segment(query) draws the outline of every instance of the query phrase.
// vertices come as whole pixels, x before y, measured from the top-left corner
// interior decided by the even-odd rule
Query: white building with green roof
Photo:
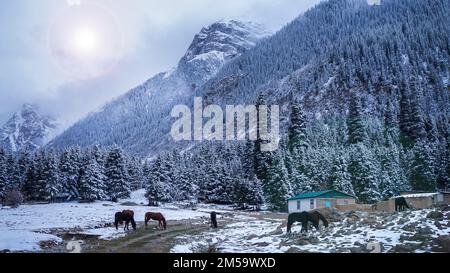
[[[356,203],[356,197],[336,190],[326,190],[328,191],[313,192],[309,192],[300,194],[295,196],[288,199],[288,209],[289,213],[309,211],[322,208],[331,207],[345,206],[352,205]]]

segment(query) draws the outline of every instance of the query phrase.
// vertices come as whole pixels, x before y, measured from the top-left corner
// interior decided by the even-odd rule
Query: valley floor
[[[225,206],[198,205],[195,210],[176,204],[155,208],[145,206],[146,201],[142,191],[138,191],[128,200],[122,200],[118,203],[98,202],[91,204],[70,203],[33,205],[23,205],[16,209],[0,208],[0,251],[25,252],[67,252],[67,243],[74,240],[80,241],[83,252],[111,252],[154,253],[169,252],[176,253],[199,252],[243,253],[288,252],[371,252],[367,245],[374,242],[375,252],[378,244],[381,252],[450,252],[450,212],[440,209],[417,210],[398,213],[377,213],[325,211],[325,215],[330,221],[330,227],[311,231],[307,234],[301,234],[299,225],[294,226],[292,235],[286,234],[286,222],[287,214],[264,212],[249,212],[235,211]],[[124,232],[122,228],[117,231],[112,225],[114,213],[125,209],[134,209],[138,226],[137,231]],[[158,211],[163,213],[168,221],[168,229],[163,231],[156,229],[156,222],[151,223],[147,229],[143,226],[144,214],[148,211]],[[218,212],[219,229],[215,230],[209,227],[209,213],[212,209]]]

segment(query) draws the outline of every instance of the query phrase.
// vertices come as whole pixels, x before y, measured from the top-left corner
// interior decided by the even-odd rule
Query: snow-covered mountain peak
[[[261,25],[253,22],[244,22],[236,20],[222,20],[202,29],[195,37],[189,48],[184,56],[181,60],[179,66],[188,76],[189,80],[197,84],[201,84],[216,74],[223,64],[247,51],[255,45],[257,41],[272,34]]]
[[[43,115],[39,112],[39,108],[35,105],[31,104],[24,104],[20,110],[12,115],[12,116],[0,129],[0,146],[8,150],[15,152],[26,150],[34,150],[39,148],[47,142],[52,133],[57,127],[55,120],[51,117]]]

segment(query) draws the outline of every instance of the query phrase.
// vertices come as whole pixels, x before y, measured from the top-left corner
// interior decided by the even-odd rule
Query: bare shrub
[[[22,193],[18,189],[14,189],[8,192],[7,192],[3,201],[3,204],[6,206],[15,207],[13,208],[17,207],[23,203],[24,199],[24,197]]]

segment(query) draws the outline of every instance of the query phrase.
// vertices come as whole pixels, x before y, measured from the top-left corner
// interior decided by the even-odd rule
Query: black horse
[[[218,228],[217,219],[217,214],[214,210],[212,213],[211,211],[211,226],[214,228]]]
[[[131,222],[133,229],[136,230],[136,223],[134,219],[134,212],[130,210],[125,210],[121,212],[117,212],[115,215],[115,226],[118,231],[118,225],[123,223],[124,222],[125,222],[124,231],[129,230],[129,226],[130,222]]]
[[[395,210],[400,212],[402,211],[406,211],[404,210],[409,209],[409,207],[405,198],[406,197],[397,197],[399,198],[395,198]]]
[[[308,224],[310,221],[317,230],[319,229],[319,221],[322,221],[326,228],[327,226],[328,228],[328,222],[324,216],[318,212],[317,211],[309,212],[303,211],[305,212],[298,213],[294,213],[290,214],[288,218],[287,231],[289,233],[291,233],[291,229],[292,225],[296,222],[298,222],[302,223],[302,227],[301,232],[308,232]]]

